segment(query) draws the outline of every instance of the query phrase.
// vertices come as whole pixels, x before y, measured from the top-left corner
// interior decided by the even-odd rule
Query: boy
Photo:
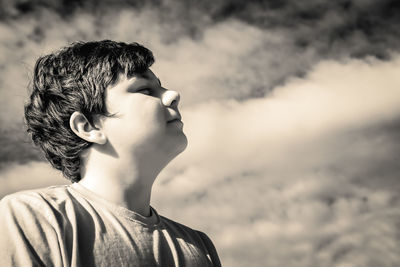
[[[73,184],[17,193],[4,197],[0,204],[0,266],[220,266],[218,255],[211,241],[205,234],[158,215],[150,205],[151,188],[156,177],[169,162],[186,148],[187,142],[178,108],[180,98],[177,92],[163,88],[160,81],[149,68],[154,62],[152,51],[136,43],[128,44],[105,40],[97,42],[75,43],[55,53],[39,58],[35,66],[30,100],[25,107],[25,116],[28,129],[34,143],[42,149],[53,167],[60,170]]]

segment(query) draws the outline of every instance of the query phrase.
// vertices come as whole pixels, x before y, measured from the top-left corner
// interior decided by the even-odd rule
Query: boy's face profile
[[[102,120],[102,129],[107,138],[110,143],[118,153],[147,153],[157,155],[167,156],[172,159],[186,148],[187,142],[186,136],[183,132],[183,124],[181,120],[181,116],[178,110],[179,98],[179,93],[163,88],[160,81],[152,71],[149,69],[142,74],[136,74],[129,78],[124,74],[120,74],[117,82],[107,88],[106,97],[106,104],[108,112],[115,115],[110,117],[104,117]]]

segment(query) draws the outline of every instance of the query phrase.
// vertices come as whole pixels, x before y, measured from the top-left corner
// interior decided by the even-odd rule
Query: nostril
[[[178,106],[180,100],[180,96],[178,92],[170,90],[167,90],[162,96],[162,101],[165,106]]]

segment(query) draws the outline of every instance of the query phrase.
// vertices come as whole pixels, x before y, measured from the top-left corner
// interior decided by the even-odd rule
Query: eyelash
[[[144,88],[139,90],[136,92],[141,93],[147,95],[151,95],[151,89],[149,88]]]

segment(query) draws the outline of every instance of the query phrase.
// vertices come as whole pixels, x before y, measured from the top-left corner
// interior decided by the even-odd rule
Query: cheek
[[[160,127],[161,126],[165,127],[166,123],[166,111],[162,104],[160,100],[155,98],[148,98],[150,99],[145,99],[147,100],[141,103],[143,104],[134,109],[140,114],[138,119],[142,120],[149,124],[148,126]]]
[[[165,121],[165,111],[159,99],[146,96],[144,95],[137,94],[128,96],[113,106],[113,110],[118,114],[123,114],[127,121],[131,122],[133,124],[139,124],[153,122],[158,122]]]
[[[108,131],[112,132],[114,139],[121,138],[121,140],[130,138],[137,139],[155,138],[161,134],[161,135],[165,132],[166,126],[166,110],[159,99],[146,97],[146,96],[137,95],[133,98],[126,97],[125,99],[121,99],[119,103],[113,106],[113,112],[115,112],[117,119],[110,118],[107,125]]]
[[[151,139],[154,141],[165,133],[166,129],[166,121],[165,110],[161,104],[161,102],[156,99],[146,99],[143,101],[137,101],[137,104],[132,102],[132,106],[129,107],[128,118],[124,121],[128,124],[126,129],[131,134],[137,138],[141,140],[147,140]]]

